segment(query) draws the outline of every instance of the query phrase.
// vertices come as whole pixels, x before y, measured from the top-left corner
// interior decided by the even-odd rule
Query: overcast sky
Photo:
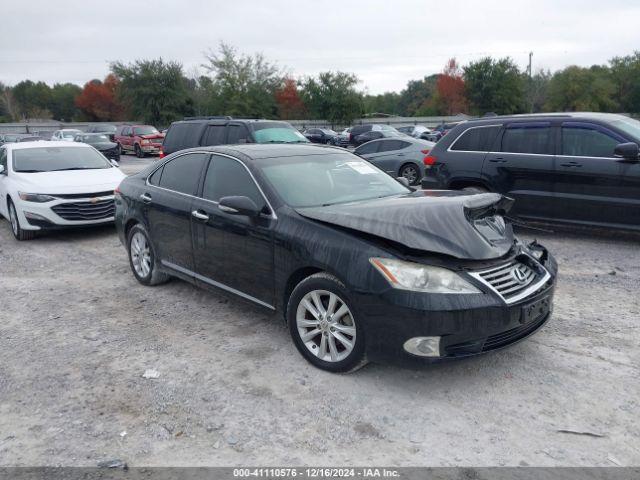
[[[605,62],[613,56],[629,54],[640,47],[640,0],[538,0],[534,1],[500,0],[465,1],[459,0],[363,0],[312,1],[308,0],[153,0],[79,0],[2,0],[2,26],[0,30],[0,81],[10,85],[26,79],[83,84],[93,78],[103,78],[108,72],[109,62],[161,57],[181,61],[188,76],[203,62],[203,52],[224,40],[246,53],[260,52],[295,76],[312,75],[325,70],[342,70],[356,73],[361,81],[360,88],[376,93],[403,89],[408,81],[441,71],[448,57],[455,57],[463,64],[486,55],[512,57],[521,68],[526,68],[529,51],[534,51],[533,68],[558,69],[571,64],[588,65]]]

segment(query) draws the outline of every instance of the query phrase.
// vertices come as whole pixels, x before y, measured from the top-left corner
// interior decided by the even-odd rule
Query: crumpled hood
[[[462,259],[485,260],[503,256],[511,249],[514,239],[512,228],[502,218],[512,205],[513,200],[496,193],[472,194],[450,191],[416,191],[409,195],[321,207],[307,207],[295,209],[299,214],[307,218],[365,233],[395,242],[411,249],[447,255]]]
[[[164,139],[164,134],[158,133],[159,134],[154,134],[140,135],[140,138],[144,139],[153,140],[160,140],[160,141]]]

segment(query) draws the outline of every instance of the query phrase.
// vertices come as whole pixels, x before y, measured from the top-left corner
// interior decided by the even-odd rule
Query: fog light
[[[440,339],[439,335],[434,337],[415,337],[406,341],[403,346],[406,351],[415,355],[429,357],[440,357]]]
[[[26,211],[23,211],[24,215],[27,219],[36,220],[42,220],[46,221],[48,220],[44,217],[38,214]]]

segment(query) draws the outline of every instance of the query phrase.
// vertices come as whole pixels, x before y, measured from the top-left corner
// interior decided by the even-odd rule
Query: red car
[[[164,138],[164,134],[160,133],[155,127],[148,125],[123,125],[117,128],[114,141],[119,145],[121,154],[128,153],[135,153],[138,158],[141,158],[148,154],[160,154]]]

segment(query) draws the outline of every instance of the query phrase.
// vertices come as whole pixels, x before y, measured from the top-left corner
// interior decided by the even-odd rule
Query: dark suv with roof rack
[[[526,219],[595,226],[640,230],[640,122],[622,115],[598,113],[561,113],[495,117],[466,121],[453,129],[431,150],[422,186],[426,189],[458,189],[499,192],[516,200],[511,213]]]
[[[163,145],[163,155],[168,155],[177,151],[189,148],[203,146],[212,146],[228,144],[261,143],[309,143],[308,139],[287,122],[261,119],[235,119],[231,117],[203,117],[201,118],[190,118],[172,123],[166,134]]]

